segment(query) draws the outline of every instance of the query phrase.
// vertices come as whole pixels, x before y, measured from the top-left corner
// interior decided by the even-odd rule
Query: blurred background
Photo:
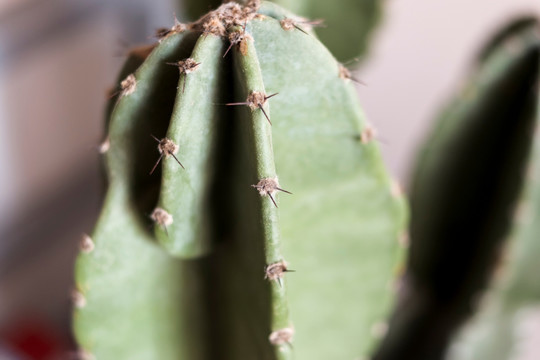
[[[24,347],[34,353],[52,353],[72,346],[70,335],[70,292],[73,279],[72,269],[79,238],[83,232],[90,232],[97,215],[103,191],[99,168],[98,146],[103,134],[103,113],[107,91],[113,84],[128,47],[151,41],[156,28],[173,25],[173,1],[167,0],[0,0],[0,360],[34,358],[18,355],[15,349]],[[368,85],[358,87],[358,94],[370,121],[378,130],[382,150],[389,169],[406,187],[408,172],[417,145],[429,128],[433,116],[466,73],[469,62],[482,44],[496,28],[514,16],[529,13],[540,14],[540,0],[455,0],[451,1],[413,0],[387,0],[384,20],[373,39],[368,58],[359,67],[355,76]]]

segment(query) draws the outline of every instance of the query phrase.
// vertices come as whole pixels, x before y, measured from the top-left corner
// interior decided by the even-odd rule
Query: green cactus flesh
[[[538,356],[538,321],[540,314],[540,283],[537,278],[540,271],[538,260],[540,252],[540,243],[538,239],[538,224],[540,224],[540,187],[538,183],[540,176],[540,140],[538,131],[540,122],[540,99],[537,99],[536,128],[533,148],[527,171],[522,177],[525,184],[514,217],[510,234],[508,247],[501,257],[492,286],[481,298],[480,310],[471,323],[466,326],[452,347],[448,359],[470,360],[475,359],[489,359],[498,360],[534,358]],[[530,76],[540,82],[540,34],[538,22],[534,22],[529,19],[523,19],[511,24],[512,31],[501,36],[501,43],[508,48],[536,48],[537,58],[537,71]]]
[[[379,22],[381,15],[382,1],[378,0],[337,0],[333,1],[323,0],[273,0],[278,4],[288,8],[301,15],[313,19],[318,19],[323,20],[320,27],[317,28],[317,34],[323,42],[337,58],[343,61],[352,59],[364,56],[367,49],[372,31]]]
[[[99,359],[312,359],[351,358],[367,355],[384,328],[399,251],[397,240],[405,225],[404,202],[383,168],[377,145],[357,101],[353,85],[343,76],[342,67],[316,38],[295,28],[286,30],[279,19],[256,13],[259,4],[252,2],[245,6],[226,4],[187,27],[178,24],[164,36],[145,61],[124,84],[109,125],[110,148],[106,155],[109,188],[102,213],[91,238],[86,238],[76,265],[77,298],[74,327],[81,349]],[[273,6],[278,14],[286,13]]]
[[[452,104],[435,129],[434,134],[421,154],[412,188],[411,199],[411,249],[402,301],[391,323],[390,330],[377,359],[395,359],[405,352],[416,358],[429,359],[440,359],[451,335],[464,318],[472,312],[475,299],[486,286],[505,238],[512,227],[512,214],[524,182],[524,174],[531,147],[537,99],[538,70],[540,63],[538,38],[529,32],[520,37],[504,36],[490,43],[489,48],[482,52],[473,76],[463,92]],[[489,356],[473,359],[495,359]]]

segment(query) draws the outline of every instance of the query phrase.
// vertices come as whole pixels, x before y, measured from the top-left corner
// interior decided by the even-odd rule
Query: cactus
[[[421,153],[412,186],[411,201],[411,246],[406,275],[403,281],[401,298],[391,322],[389,333],[375,359],[400,359],[403,353],[415,359],[441,359],[454,330],[474,309],[475,300],[486,286],[506,237],[513,225],[512,213],[525,178],[524,173],[532,141],[533,128],[535,123],[540,59],[538,35],[530,32],[530,21],[523,21],[508,27],[489,44],[481,54],[470,83],[442,116],[432,136]],[[470,359],[494,359],[494,356],[474,356]]]
[[[540,251],[538,239],[538,229],[540,210],[540,187],[538,183],[540,176],[540,140],[538,130],[540,122],[540,99],[536,101],[536,129],[531,158],[523,180],[525,184],[513,219],[508,246],[504,249],[491,286],[487,292],[480,297],[479,312],[463,330],[453,345],[447,359],[482,359],[504,360],[509,359],[532,359],[538,357],[538,324],[540,304],[540,296],[538,255]],[[525,18],[512,23],[497,39],[509,49],[522,52],[526,49],[535,49],[537,60],[536,74],[530,75],[538,84],[540,79],[540,28],[538,22],[533,19]]]
[[[159,43],[147,57],[133,55],[125,68],[108,126],[109,148],[105,155],[109,185],[102,213],[91,236],[84,236],[76,266],[74,330],[83,354],[100,359],[320,359],[365,357],[385,330],[384,320],[391,303],[392,283],[400,253],[397,241],[405,223],[404,199],[384,170],[373,132],[359,107],[349,73],[312,34],[310,27],[276,5],[251,1],[246,6],[228,2],[190,25],[177,23],[169,30],[161,31]]]
[[[291,10],[295,13],[315,20],[311,24],[318,25],[316,31],[321,40],[339,60],[344,61],[363,58],[368,48],[371,33],[380,21],[382,6],[382,0],[341,0],[337,1],[317,0],[272,0],[277,4]],[[185,0],[180,3],[180,8],[193,17],[199,16],[219,4],[220,0]]]
[[[358,60],[365,56],[369,44],[369,40],[372,32],[380,20],[383,2],[379,0],[341,0],[337,1],[317,0],[273,0],[278,4],[286,7],[301,15],[316,19],[325,19],[321,26],[316,28],[317,34],[321,40],[339,60],[345,61],[354,59]]]

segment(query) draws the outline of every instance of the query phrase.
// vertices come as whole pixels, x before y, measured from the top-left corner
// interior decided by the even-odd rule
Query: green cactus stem
[[[321,40],[338,59],[343,61],[362,58],[366,53],[369,43],[370,38],[374,29],[380,21],[383,3],[379,0],[340,0],[336,1],[318,0],[275,0],[276,3],[291,10],[296,13],[309,18],[322,20],[316,31]]]
[[[407,272],[404,279],[402,299],[395,312],[388,335],[375,359],[399,359],[403,352],[417,359],[441,359],[453,331],[474,309],[475,300],[486,285],[495,265],[505,238],[512,227],[512,214],[525,178],[524,173],[531,147],[536,108],[540,59],[538,38],[529,32],[516,38],[509,27],[504,35],[491,42],[481,55],[469,84],[442,116],[431,138],[421,152],[412,186],[411,201],[411,248]]]
[[[281,21],[287,12],[272,4],[251,1],[247,5],[225,4],[190,25],[178,24],[163,33],[158,45],[124,85],[109,125],[110,148],[106,154],[109,188],[103,211],[91,238],[91,251],[82,251],[76,266],[76,289],[80,305],[75,312],[75,334],[82,349],[100,359],[321,359],[366,357],[384,332],[386,315],[391,304],[392,287],[400,252],[397,240],[406,225],[404,199],[386,173],[372,132],[357,101],[354,86],[332,54],[305,28],[288,27]]]
[[[540,99],[537,99],[536,119],[533,151],[523,178],[525,185],[513,219],[508,246],[501,253],[500,259],[494,275],[493,282],[488,291],[479,297],[479,312],[463,330],[453,345],[447,358],[468,360],[477,359],[490,359],[497,360],[534,358],[538,355],[537,328],[540,311],[540,288],[538,280],[540,269],[538,258],[540,251],[540,243],[538,239],[540,219],[540,187],[538,183],[540,176],[540,140],[538,131],[540,122]],[[526,46],[536,48],[537,54],[540,53],[540,27],[537,21],[528,18],[518,20],[509,25],[509,30],[498,36],[500,44],[509,48],[522,49]],[[540,82],[539,70],[536,71],[536,82]],[[538,67],[540,67],[540,54],[538,58]]]

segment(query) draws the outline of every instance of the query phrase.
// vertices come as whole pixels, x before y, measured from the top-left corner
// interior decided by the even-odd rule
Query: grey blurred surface
[[[33,318],[66,333],[69,328],[69,296],[73,281],[73,264],[82,232],[90,232],[97,216],[104,191],[98,149],[103,133],[103,114],[108,89],[113,85],[127,49],[133,45],[154,41],[151,37],[155,28],[173,23],[172,4],[167,0],[154,1],[128,0],[27,0],[0,4],[0,170],[0,290],[0,329]]]
[[[66,173],[87,161],[93,154],[102,134],[102,114],[108,88],[113,84],[128,47],[151,40],[154,29],[173,20],[172,9],[168,0],[148,2],[140,0],[129,1],[123,0],[108,1],[102,0],[66,0],[32,1],[28,0],[15,7],[9,7],[7,13],[0,13],[0,73],[2,98],[0,103],[1,155],[0,168],[7,170],[2,176],[0,211],[0,222],[5,221],[20,209],[33,202],[59,182]]]

